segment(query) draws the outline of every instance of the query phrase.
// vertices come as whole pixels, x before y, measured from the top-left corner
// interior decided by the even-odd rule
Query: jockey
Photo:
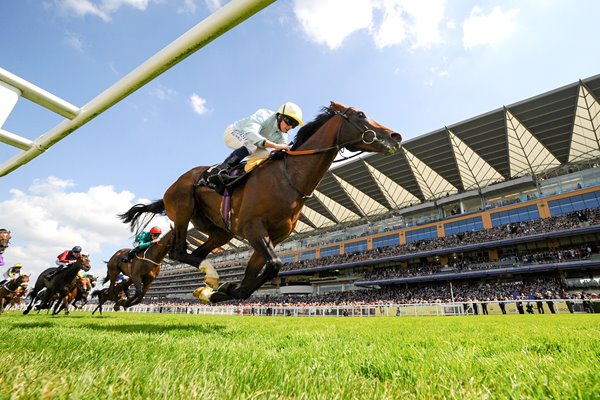
[[[61,271],[67,266],[73,263],[78,260],[81,256],[82,249],[81,246],[75,246],[70,250],[66,250],[57,256],[57,260],[54,262],[59,266],[56,270],[49,274],[48,273],[48,278],[53,278],[57,273]]]
[[[122,257],[121,261],[127,263],[131,262],[136,254],[141,251],[147,249],[150,245],[159,242],[159,237],[162,232],[161,228],[156,226],[151,228],[149,232],[144,231],[137,235],[134,243],[135,247],[129,251],[126,255]]]
[[[115,281],[115,285],[121,284],[122,283],[129,279],[129,277],[125,275],[121,272],[119,272]]]
[[[252,155],[252,159],[268,158],[269,153],[268,148],[279,150],[289,150],[287,132],[299,125],[303,126],[302,112],[299,106],[291,102],[285,102],[276,112],[266,109],[259,109],[253,114],[230,125],[225,129],[224,136],[226,145],[234,150],[221,164],[206,171],[199,183],[204,184],[208,183],[217,184],[221,183],[226,184],[234,178],[226,173],[232,167],[238,164],[247,156]]]
[[[1,286],[7,283],[11,280],[12,280],[16,279],[21,276],[21,272],[22,264],[18,263],[11,267],[6,271],[4,272],[3,277],[4,279],[0,282],[0,286]]]

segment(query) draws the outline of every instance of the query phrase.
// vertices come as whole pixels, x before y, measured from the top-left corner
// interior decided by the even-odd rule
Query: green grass
[[[39,314],[24,316],[18,313],[0,315],[0,398],[27,399],[53,398],[62,399],[196,399],[403,399],[407,398],[494,399],[591,399],[600,397],[600,317],[595,315],[510,315],[469,317],[343,318],[246,317],[108,313],[101,317],[83,313],[55,317]]]

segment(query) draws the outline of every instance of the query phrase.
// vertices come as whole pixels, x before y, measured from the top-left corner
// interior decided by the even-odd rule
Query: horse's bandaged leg
[[[216,270],[210,261],[205,260],[201,262],[199,268],[200,272],[205,274],[204,283],[209,287],[216,290],[219,286],[219,276]]]

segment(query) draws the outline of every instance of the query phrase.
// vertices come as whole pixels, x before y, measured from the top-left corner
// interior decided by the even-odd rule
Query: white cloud
[[[207,113],[208,111],[207,107],[206,106],[206,100],[195,93],[193,93],[190,98],[190,103],[195,113],[199,115],[203,115]]]
[[[193,14],[195,13],[197,8],[196,4],[194,0],[183,0],[183,4],[177,11],[178,13],[185,14]]]
[[[68,14],[73,13],[78,16],[84,16],[88,14],[98,17],[105,21],[110,21],[110,16],[106,12],[102,10],[97,6],[90,0],[62,0],[58,2],[59,8],[64,12]]]
[[[384,0],[380,3],[374,3],[375,8],[383,10],[383,18],[381,23],[378,27],[374,27],[374,39],[377,47],[381,48],[402,43],[406,38],[412,42],[411,48],[425,48],[441,43],[442,39],[438,26],[442,22],[446,8],[446,0],[431,0],[427,1],[411,0]]]
[[[483,10],[479,7],[474,7],[471,11],[469,18],[464,21],[463,26],[463,45],[466,50],[481,45],[492,45],[497,44],[505,40],[517,31],[517,27],[516,17],[519,15],[519,9],[513,9],[503,12],[500,7],[495,7],[489,15],[484,15]]]
[[[430,0],[425,2],[417,0],[353,0],[351,8],[346,0],[294,0],[294,12],[305,34],[314,42],[325,45],[331,49],[339,48],[346,38],[355,32],[364,29],[372,36],[376,46],[380,48],[399,44],[410,40],[412,48],[422,48],[441,43],[442,37],[438,27],[443,20],[446,8],[446,0]]]
[[[87,0],[58,0],[58,5],[59,9],[68,15],[73,14],[83,17],[89,14],[90,15],[98,17],[107,22],[111,20],[110,15],[116,12],[123,6],[129,6],[137,9],[143,11],[148,7],[149,0],[103,0],[99,1]]]
[[[84,47],[82,39],[77,35],[72,33],[67,33],[65,37],[65,43],[70,47],[71,47],[79,52],[82,52]]]
[[[293,11],[300,22],[305,34],[312,40],[320,44],[323,44],[332,49],[338,48],[346,38],[352,33],[359,30],[369,28],[372,18],[372,5],[370,0],[353,0],[350,7],[346,0],[294,0]]]
[[[204,0],[205,3],[208,9],[212,12],[216,11],[218,9],[222,6],[222,1],[220,0]]]
[[[71,190],[77,186],[72,181],[50,177],[42,180],[35,180],[26,192],[15,189],[9,190],[10,198],[0,203],[0,215],[2,215],[2,226],[12,231],[11,245],[4,253],[6,267],[18,262],[24,265],[24,273],[33,273],[34,277],[47,268],[55,266],[54,261],[59,253],[76,245],[82,246],[85,253],[89,253],[92,261],[92,269],[95,274],[103,276],[106,272],[104,261],[120,248],[128,246],[131,241],[131,234],[127,225],[121,222],[116,215],[129,209],[134,204],[134,194],[128,191],[116,192],[112,186],[93,186],[84,191]],[[153,219],[153,224],[158,225],[167,230],[170,224],[165,217]]]
[[[156,84],[156,85],[151,88],[149,92],[150,96],[154,97],[160,100],[167,100],[172,98],[178,93],[175,90],[170,88],[166,87],[159,83]]]

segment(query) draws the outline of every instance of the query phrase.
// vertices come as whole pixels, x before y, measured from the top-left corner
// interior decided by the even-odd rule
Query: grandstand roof
[[[301,218],[295,232],[303,232],[377,215],[453,194],[482,189],[491,184],[515,179],[524,176],[543,176],[566,173],[569,165],[597,163],[600,157],[600,74],[548,92],[486,113],[403,142],[401,151],[391,156],[367,154],[328,171],[311,198],[307,199]],[[233,240],[233,247],[246,246],[241,242]],[[204,239],[202,235],[195,232],[194,236]]]

